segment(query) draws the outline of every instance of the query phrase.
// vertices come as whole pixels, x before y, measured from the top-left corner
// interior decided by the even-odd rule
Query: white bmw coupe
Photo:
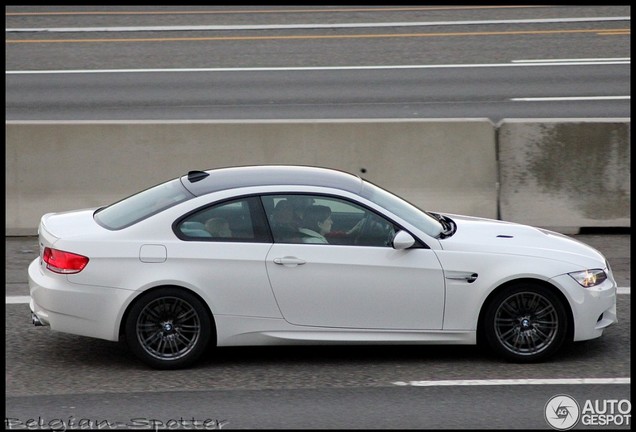
[[[482,341],[508,360],[525,362],[545,360],[568,342],[599,338],[605,328],[616,322],[616,283],[604,255],[587,245],[557,233],[514,223],[423,211],[383,189],[354,175],[325,168],[293,166],[249,166],[196,171],[153,187],[105,207],[44,215],[39,226],[40,255],[28,267],[33,324],[50,326],[52,330],[113,341],[125,338],[134,354],[153,368],[172,369],[192,365],[212,343],[216,346],[294,344],[474,344]]]

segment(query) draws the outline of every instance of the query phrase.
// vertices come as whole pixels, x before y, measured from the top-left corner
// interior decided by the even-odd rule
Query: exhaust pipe
[[[45,326],[45,325],[36,314],[32,312],[32,322],[34,326]]]

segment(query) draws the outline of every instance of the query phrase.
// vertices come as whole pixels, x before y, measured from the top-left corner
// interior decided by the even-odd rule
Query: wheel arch
[[[572,341],[574,334],[574,319],[571,306],[567,298],[559,288],[552,284],[544,280],[532,278],[520,278],[507,281],[496,288],[489,293],[482,305],[479,313],[477,325],[477,340],[478,344],[483,345],[485,341],[484,334],[484,321],[487,310],[495,297],[500,293],[516,285],[525,284],[532,284],[541,286],[547,289],[557,297],[561,301],[567,315],[568,324],[567,326],[566,341]]]
[[[218,336],[217,333],[217,328],[215,318],[208,304],[197,292],[182,286],[171,284],[167,284],[163,285],[159,285],[146,290],[134,298],[127,307],[119,323],[119,339],[122,340],[122,338],[125,334],[126,323],[130,312],[135,305],[147,295],[160,289],[169,288],[183,290],[196,297],[202,304],[205,308],[208,314],[212,328],[211,329],[211,334],[212,338],[210,341],[210,345],[216,346]]]

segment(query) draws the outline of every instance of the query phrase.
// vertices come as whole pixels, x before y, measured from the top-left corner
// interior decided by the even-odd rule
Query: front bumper
[[[571,307],[574,325],[573,341],[582,341],[600,337],[603,333],[604,329],[618,322],[616,303],[617,299],[616,293],[617,289],[615,281],[610,272],[607,270],[609,277],[605,282],[597,286],[589,288],[583,288],[567,274],[555,278],[554,282],[564,288],[564,291],[568,297]]]

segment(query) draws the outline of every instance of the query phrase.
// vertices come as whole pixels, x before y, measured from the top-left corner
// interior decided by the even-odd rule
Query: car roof
[[[343,171],[328,168],[307,166],[285,165],[261,165],[259,166],[246,166],[219,168],[203,171],[191,171],[180,179],[183,185],[195,196],[199,196],[223,190],[243,187],[258,186],[315,186],[333,188],[348,191],[359,195],[363,186],[363,180],[359,177]]]

